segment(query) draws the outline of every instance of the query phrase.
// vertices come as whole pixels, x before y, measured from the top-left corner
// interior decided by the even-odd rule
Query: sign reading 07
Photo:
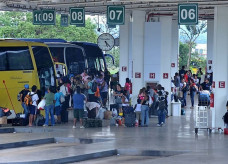
[[[178,7],[178,24],[181,25],[194,25],[198,24],[198,4],[179,4]]]
[[[85,9],[83,8],[78,8],[72,7],[74,8],[70,8],[70,24],[73,25],[84,25],[85,23]]]
[[[112,25],[123,25],[125,22],[125,6],[107,6],[107,24]]]

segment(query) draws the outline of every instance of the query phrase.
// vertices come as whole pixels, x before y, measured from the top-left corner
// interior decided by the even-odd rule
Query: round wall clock
[[[100,35],[97,40],[97,43],[101,50],[102,49],[104,51],[108,51],[112,49],[114,46],[114,38],[111,34],[107,33],[104,33]]]

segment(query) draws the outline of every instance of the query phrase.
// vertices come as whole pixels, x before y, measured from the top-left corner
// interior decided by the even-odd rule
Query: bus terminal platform
[[[126,127],[116,126],[109,127],[80,129],[79,127],[72,129],[72,123],[51,127],[10,127],[0,128],[0,163],[66,163],[101,164],[111,163],[132,164],[162,163],[189,164],[199,164],[203,163],[212,164],[227,164],[228,135],[224,135],[224,133],[216,131],[210,134],[207,130],[200,130],[196,136],[194,128],[195,110],[188,107],[186,109],[186,115],[182,116],[171,116],[167,118],[165,126],[161,127],[157,127],[157,117],[150,118],[150,123],[149,127],[134,127],[130,128]]]

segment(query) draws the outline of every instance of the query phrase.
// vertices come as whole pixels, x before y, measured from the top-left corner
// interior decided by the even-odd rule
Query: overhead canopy
[[[0,10],[8,11],[17,10],[30,11],[36,9],[49,8],[56,9],[57,12],[62,13],[69,13],[69,7],[84,7],[87,14],[106,14],[107,5],[125,5],[126,12],[132,9],[144,10],[148,13],[152,13],[155,16],[173,15],[174,18],[177,18],[177,12],[178,8],[177,7],[179,3],[198,3],[199,7],[199,19],[213,19],[214,11],[214,6],[221,6],[228,5],[228,1],[222,0],[166,0],[3,0],[0,4]]]

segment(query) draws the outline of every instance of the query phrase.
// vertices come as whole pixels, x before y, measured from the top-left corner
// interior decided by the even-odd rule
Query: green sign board
[[[70,8],[70,24],[73,25],[84,25],[85,23],[85,9],[83,8],[76,8],[72,7],[74,8]]]
[[[33,25],[41,25],[42,21],[41,20],[42,11],[40,10],[33,10]]]
[[[178,24],[181,25],[194,25],[198,24],[198,4],[179,4],[178,7]]]
[[[68,26],[68,14],[61,14],[61,26],[66,27]]]
[[[45,9],[43,10],[42,11],[42,16],[41,21],[42,19],[42,25],[55,25],[56,19],[56,15],[55,10],[51,9]]]
[[[107,24],[112,25],[123,25],[125,22],[125,6],[107,6]]]
[[[49,9],[45,10],[34,10],[33,13],[33,24],[36,25],[55,25],[56,19],[56,15],[55,10]]]

